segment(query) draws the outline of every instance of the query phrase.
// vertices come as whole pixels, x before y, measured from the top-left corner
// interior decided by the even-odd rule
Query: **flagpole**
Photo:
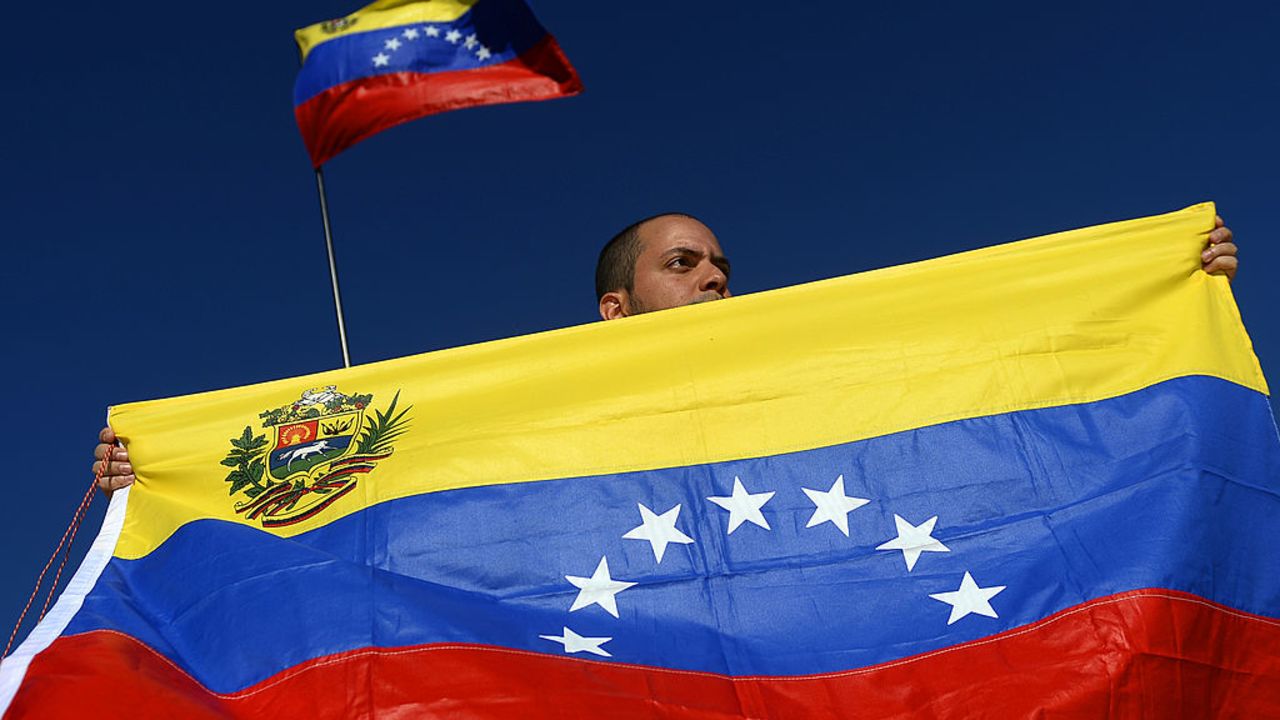
[[[345,327],[345,323],[340,294],[332,236],[327,204],[327,200],[321,167],[316,167],[315,172],[330,272],[335,308],[344,367],[348,369],[351,365]]]

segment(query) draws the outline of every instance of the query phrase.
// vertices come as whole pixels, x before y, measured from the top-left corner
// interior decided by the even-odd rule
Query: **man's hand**
[[[1238,267],[1237,247],[1233,242],[1233,232],[1225,226],[1222,218],[1218,215],[1215,219],[1215,228],[1209,235],[1209,247],[1202,252],[1202,267],[1205,272],[1212,274],[1224,275],[1230,280],[1234,278]]]
[[[99,489],[109,497],[113,491],[131,485],[135,479],[127,451],[115,445],[117,438],[111,427],[103,427],[99,437],[100,443],[96,447],[94,453],[96,460],[91,468],[96,477],[100,471],[102,476],[98,482]]]

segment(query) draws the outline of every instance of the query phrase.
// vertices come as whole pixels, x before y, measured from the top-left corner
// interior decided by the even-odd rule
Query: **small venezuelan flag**
[[[548,99],[574,95],[582,91],[582,82],[554,39],[539,23],[523,0],[379,0],[345,17],[308,26],[294,33],[304,62],[294,88],[295,115],[314,166],[318,167],[345,149],[387,128],[434,113],[482,105]]]

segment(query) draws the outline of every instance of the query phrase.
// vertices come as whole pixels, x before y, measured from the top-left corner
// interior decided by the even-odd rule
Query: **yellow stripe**
[[[1203,373],[1266,392],[1266,385],[1225,279],[1200,272],[1198,255],[1214,222],[1212,203],[1178,212],[1064,233],[891,268],[622,320],[602,322],[242,388],[115,407],[110,422],[128,444],[138,478],[116,554],[130,559],[148,553],[184,523],[205,517],[239,522],[220,461],[247,424],[259,433],[258,413],[294,401],[305,388],[335,384],[342,393],[374,393],[373,407],[383,407],[397,391],[412,408],[412,427],[383,462],[347,496],[312,520],[274,531],[287,537],[376,503],[438,490],[724,461],[826,446],[968,417],[1110,398],[1179,376]]]
[[[465,14],[479,0],[379,0],[342,18],[310,25],[295,31],[295,38],[304,61],[311,50],[319,44],[350,34],[365,32],[415,23],[451,22]]]

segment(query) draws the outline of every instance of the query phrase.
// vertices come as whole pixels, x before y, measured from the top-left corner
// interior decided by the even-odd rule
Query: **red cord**
[[[80,524],[95,494],[107,462],[98,469],[76,512],[58,544],[38,576],[34,587],[15,625],[2,655],[7,658],[26,616],[39,592],[46,574],[61,551],[65,549],[66,553],[55,577],[54,583],[49,592],[40,615],[42,619],[55,589],[62,570],[70,551],[69,539],[73,540]]]
[[[91,487],[86,493],[72,520],[70,535],[63,549],[62,557],[37,620],[37,623],[43,620],[58,587],[62,573],[70,557],[75,538],[94,496],[96,492],[96,478],[95,487]]]

